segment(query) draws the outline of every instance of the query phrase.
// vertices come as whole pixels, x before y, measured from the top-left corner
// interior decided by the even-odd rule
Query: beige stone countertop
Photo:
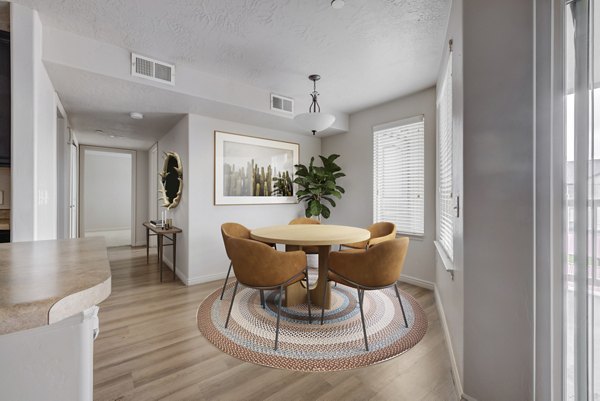
[[[99,303],[108,297],[111,291],[111,274],[105,242],[103,238],[84,238],[80,239],[24,242],[0,244],[0,335],[52,324],[83,311]]]

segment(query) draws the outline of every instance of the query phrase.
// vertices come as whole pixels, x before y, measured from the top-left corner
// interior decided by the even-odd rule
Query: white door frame
[[[85,154],[85,150],[91,150],[112,153],[126,153],[131,154],[132,158],[131,173],[132,173],[131,200],[131,245],[132,247],[136,245],[136,221],[137,201],[136,197],[137,179],[137,164],[136,157],[137,153],[135,150],[119,148],[104,147],[88,145],[80,145],[79,148],[79,228],[79,237],[83,237],[85,229],[85,220],[84,216],[85,204],[83,195],[85,186],[84,178]]]

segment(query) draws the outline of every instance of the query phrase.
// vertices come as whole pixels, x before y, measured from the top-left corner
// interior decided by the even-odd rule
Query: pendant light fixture
[[[318,75],[314,74],[308,77],[313,83],[313,91],[310,95],[312,99],[312,102],[309,108],[309,112],[307,113],[300,114],[295,117],[295,121],[301,126],[307,130],[312,131],[313,135],[320,131],[327,129],[335,122],[335,116],[331,114],[321,113],[320,106],[318,103],[318,96],[319,94],[316,89],[316,82],[322,78]]]

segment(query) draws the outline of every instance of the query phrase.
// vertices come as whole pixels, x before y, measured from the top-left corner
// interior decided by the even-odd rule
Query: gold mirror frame
[[[181,199],[183,187],[183,167],[180,158],[178,154],[174,152],[164,152],[164,159],[163,168],[161,173],[159,173],[161,186],[160,192],[161,196],[160,198],[163,202],[163,207],[170,209],[177,207]],[[168,168],[170,160],[175,159],[177,165],[174,169],[177,174],[178,178],[179,186],[176,196],[170,202],[166,190],[165,183],[166,179],[169,174]]]

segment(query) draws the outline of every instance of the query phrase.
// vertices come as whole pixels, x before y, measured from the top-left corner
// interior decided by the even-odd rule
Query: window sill
[[[434,241],[434,244],[441,261],[446,271],[447,271],[453,274],[455,270],[453,263],[449,258],[444,250],[442,246],[438,241]]]
[[[425,239],[425,235],[410,234],[399,232],[396,233],[396,238],[407,237],[411,240],[423,241]]]

